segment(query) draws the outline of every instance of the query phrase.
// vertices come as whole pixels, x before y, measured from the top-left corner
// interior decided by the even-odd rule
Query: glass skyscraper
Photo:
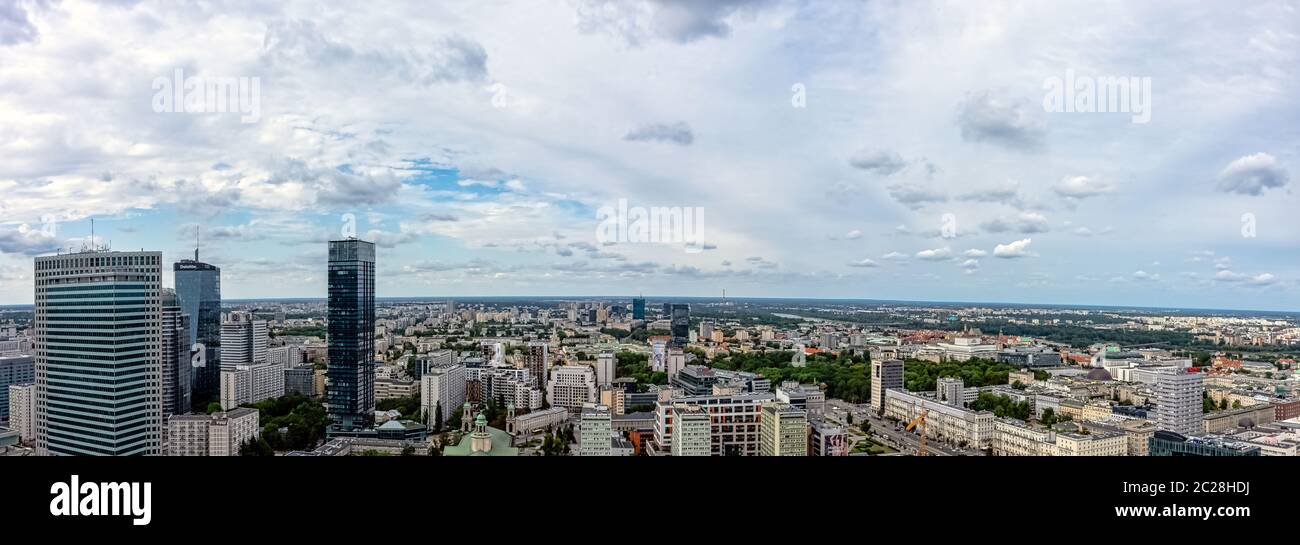
[[[632,301],[632,318],[638,320],[645,320],[645,304],[646,302],[644,298],[634,298]]]
[[[195,344],[202,344],[204,352],[203,366],[191,368],[191,387],[192,405],[197,410],[204,410],[209,403],[217,400],[219,387],[221,332],[221,272],[219,267],[197,261],[197,250],[193,261],[188,259],[174,263],[173,267],[178,301],[181,312],[189,316],[187,353],[191,353]]]
[[[375,249],[372,243],[351,238],[329,242],[328,283],[328,325],[327,410],[334,428],[338,430],[364,429],[373,426],[375,405],[374,388],[375,281]]]
[[[689,312],[689,304],[671,304],[671,330],[672,340],[675,346],[685,346],[689,340],[690,321]]]
[[[64,455],[160,455],[162,440],[162,393],[161,252],[86,252],[35,258],[35,269],[36,421],[38,454]]]

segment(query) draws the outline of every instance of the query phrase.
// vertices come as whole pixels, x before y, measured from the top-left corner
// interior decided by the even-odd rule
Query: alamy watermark
[[[159,113],[239,113],[241,123],[256,123],[260,118],[261,106],[260,77],[185,77],[183,69],[177,68],[171,77],[158,77],[153,80],[152,87],[155,92],[152,99],[153,111]]]
[[[619,199],[616,206],[603,206],[596,211],[597,221],[596,238],[599,243],[643,243],[684,244],[686,253],[697,253],[706,248],[703,239],[704,207],[658,206],[647,207],[635,206],[629,207],[627,199]]]
[[[1072,69],[1067,69],[1064,78],[1054,76],[1046,78],[1043,85],[1045,92],[1043,106],[1045,111],[1056,113],[1130,113],[1132,123],[1145,124],[1151,120],[1151,77],[1104,76],[1100,77],[1076,76]]]

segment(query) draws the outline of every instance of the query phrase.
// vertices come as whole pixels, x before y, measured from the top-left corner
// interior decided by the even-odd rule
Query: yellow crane
[[[908,423],[904,431],[910,432],[913,428],[917,428],[920,436],[917,456],[927,456],[926,445],[926,418],[929,412],[924,407],[923,402],[921,405],[921,411],[919,415]]]

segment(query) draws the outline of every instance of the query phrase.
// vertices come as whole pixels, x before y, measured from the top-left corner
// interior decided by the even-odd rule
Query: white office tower
[[[284,396],[284,365],[263,362],[258,364],[237,364],[229,368],[223,359],[220,375],[220,403],[223,410],[229,410],[244,404],[256,403],[266,399]]]
[[[710,456],[712,449],[712,426],[710,414],[702,406],[677,403],[668,408],[673,417],[670,444],[670,455],[675,456]]]
[[[421,405],[427,420],[426,424],[430,430],[440,429],[450,418],[464,403],[466,399],[466,368],[459,364],[451,364],[438,367],[430,368],[421,376]],[[435,422],[438,407],[441,407],[441,422]]]
[[[595,374],[593,369],[586,365],[563,365],[557,367],[552,371],[547,391],[547,400],[553,407],[564,407],[572,413],[580,412],[584,403],[594,402],[598,399]]]
[[[221,368],[232,368],[240,364],[257,364],[267,362],[268,340],[267,322],[256,318],[250,313],[237,311],[229,314],[221,326]]]
[[[607,386],[611,384],[613,379],[616,378],[616,359],[614,354],[606,352],[598,355],[596,364],[597,386]]]
[[[1180,369],[1160,373],[1157,377],[1156,385],[1157,401],[1157,428],[1185,435],[1198,435],[1203,433],[1203,376],[1199,373],[1190,373]]]
[[[939,377],[936,382],[936,400],[942,403],[958,407],[964,407],[964,381],[959,377]]]
[[[885,392],[889,389],[904,389],[904,361],[896,359],[889,359],[885,360],[872,360],[872,375],[871,388],[872,392],[871,407],[878,413],[883,413],[885,404]]]
[[[760,456],[806,456],[808,445],[808,420],[806,411],[784,403],[767,403],[762,406],[760,426]]]
[[[238,408],[227,412],[219,412],[208,415],[174,415],[168,419],[169,450],[168,456],[237,456],[243,443],[260,438],[259,411],[251,408]]]
[[[650,358],[651,370],[658,372],[664,372],[666,367],[667,347],[667,337],[655,337],[650,339],[651,353]]]
[[[665,367],[665,372],[670,382],[674,379],[681,370],[685,368],[686,364],[686,359],[684,351],[681,348],[673,347],[668,349]]]
[[[714,330],[714,322],[706,320],[700,323],[699,333],[698,338],[702,340],[708,340],[712,339]]]
[[[612,456],[612,412],[608,406],[592,403],[585,403],[582,408],[579,427],[579,456]]]
[[[164,431],[162,400],[161,252],[117,252],[92,250],[75,253],[35,258],[35,317],[36,452],[41,455],[160,455]]]
[[[21,385],[8,385],[9,428],[19,433],[20,441],[31,441],[35,439],[34,419],[35,415],[35,384],[25,384]]]

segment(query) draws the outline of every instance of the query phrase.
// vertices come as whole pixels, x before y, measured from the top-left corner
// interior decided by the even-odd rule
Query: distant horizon
[[[1166,306],[1090,304],[976,301],[884,299],[816,297],[747,296],[737,297],[666,295],[567,295],[433,295],[411,296],[376,296],[377,300],[392,302],[410,301],[435,302],[449,300],[468,302],[510,301],[515,300],[559,301],[582,300],[631,300],[637,298],[662,301],[696,301],[719,302],[727,301],[782,302],[885,304],[898,304],[912,306],[1029,308],[1080,310],[1153,311],[1172,311],[1204,313],[1225,313],[1291,317],[1300,316],[1299,310],[1242,309]],[[222,305],[264,302],[323,302],[327,297],[258,297],[222,299]],[[22,309],[33,308],[34,304],[0,305],[0,309]]]

